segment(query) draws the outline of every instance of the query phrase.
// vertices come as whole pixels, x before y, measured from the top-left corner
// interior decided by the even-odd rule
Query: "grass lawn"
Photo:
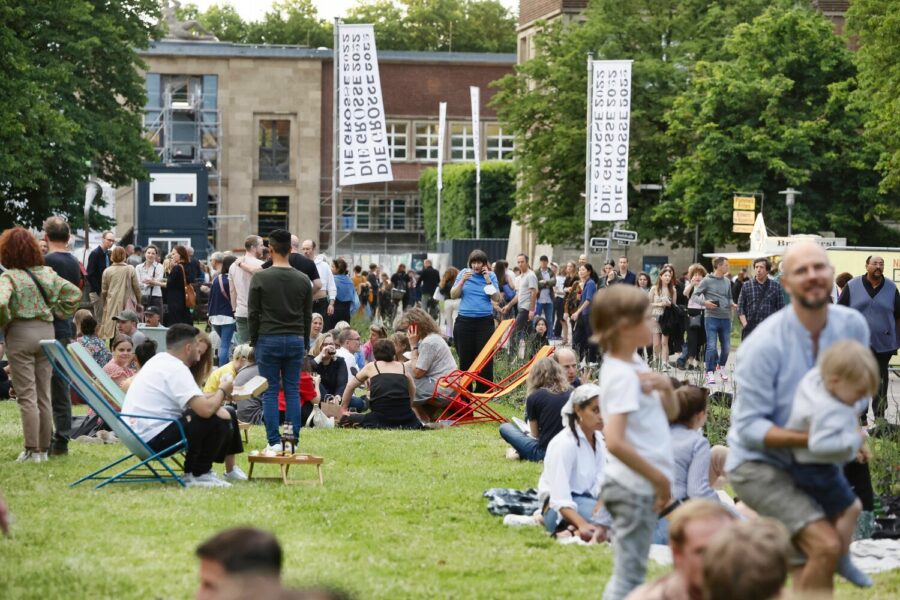
[[[70,490],[67,483],[123,454],[123,446],[71,444],[70,455],[41,465],[13,463],[22,439],[16,403],[0,402],[0,487],[15,517],[13,538],[0,540],[0,598],[188,598],[195,590],[197,564],[193,554],[196,544],[221,528],[248,523],[276,533],[285,550],[285,578],[287,585],[332,584],[347,589],[360,598],[598,598],[612,568],[611,548],[559,546],[536,528],[509,528],[488,513],[482,491],[493,486],[524,488],[536,486],[540,465],[507,461],[495,426],[469,426],[425,432],[384,432],[353,430],[303,430],[301,449],[325,457],[325,487],[284,486],[279,482],[249,482],[226,489],[182,489],[146,484],[122,485],[96,491],[86,485]],[[876,577],[876,590],[860,592],[840,584],[839,598],[896,598],[900,592],[900,571]],[[251,432],[250,450],[265,445],[260,427]],[[651,564],[650,576],[661,575],[665,569]],[[512,415],[514,408],[502,405],[501,410]]]

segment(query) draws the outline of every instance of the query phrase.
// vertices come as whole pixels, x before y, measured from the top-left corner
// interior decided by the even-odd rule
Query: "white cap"
[[[592,384],[582,384],[571,393],[566,403],[561,410],[561,415],[565,420],[570,414],[574,414],[576,406],[583,406],[587,404],[594,398],[599,396],[601,391],[598,385]]]

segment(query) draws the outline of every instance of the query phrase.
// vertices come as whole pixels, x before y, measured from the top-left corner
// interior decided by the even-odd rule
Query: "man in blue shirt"
[[[794,574],[798,589],[831,591],[838,559],[842,552],[840,538],[833,524],[826,520],[821,507],[795,485],[787,470],[793,460],[790,448],[807,448],[809,433],[787,430],[784,426],[790,414],[797,386],[801,379],[815,364],[820,353],[839,340],[854,339],[868,346],[869,330],[862,316],[855,311],[830,304],[833,269],[824,250],[810,241],[790,246],[784,257],[782,283],[791,297],[791,304],[760,324],[753,335],[748,337],[738,351],[735,374],[737,390],[728,437],[729,454],[726,466],[729,482],[741,500],[760,514],[780,520],[791,533],[793,542],[808,558],[801,572]]]

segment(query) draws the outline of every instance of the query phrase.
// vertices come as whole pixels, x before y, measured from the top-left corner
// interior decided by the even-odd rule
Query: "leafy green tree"
[[[441,197],[441,223],[442,239],[466,239],[475,237],[475,216],[476,174],[475,165],[471,163],[445,164],[442,171],[443,187]],[[481,184],[480,189],[481,211],[481,233],[484,238],[508,238],[511,222],[510,212],[514,204],[516,172],[513,164],[505,161],[490,161],[481,163]],[[427,239],[431,242],[436,241],[437,199],[437,168],[429,168],[420,175],[419,188]]]
[[[332,25],[319,17],[317,9],[311,0],[282,0],[273,4],[272,9],[266,13],[262,21],[249,23],[246,41],[250,43],[289,44],[305,45],[313,48],[320,47],[331,47],[333,43]]]
[[[804,5],[786,8],[772,8],[748,24],[738,25],[723,46],[727,57],[715,62],[701,61],[694,67],[689,88],[679,97],[669,115],[670,133],[679,146],[691,149],[676,161],[663,202],[653,207],[649,215],[658,232],[665,231],[670,239],[690,244],[697,223],[702,241],[711,246],[747,238],[731,232],[732,193],[735,189],[764,191],[766,224],[785,235],[787,212],[779,190],[792,185],[803,193],[794,209],[793,232],[835,231],[853,244],[873,244],[897,238],[877,223],[876,217],[884,212],[890,200],[877,195],[878,174],[872,169],[877,156],[861,137],[861,112],[850,107],[849,98],[855,87],[855,70],[850,53],[825,17]]]
[[[868,142],[878,147],[880,154],[877,166],[883,176],[880,187],[884,191],[900,191],[900,7],[895,0],[853,0],[847,15],[847,24],[849,32],[856,37],[860,46],[855,55],[858,72],[859,89],[854,93],[855,100],[866,109],[865,126]]]
[[[146,174],[141,163],[154,157],[150,144],[143,138],[142,113],[146,98],[141,70],[147,68],[134,51],[148,46],[159,17],[159,4],[154,0],[48,0],[41,3],[18,1],[0,2],[0,52],[4,57],[0,64],[0,218],[0,230],[16,223],[37,227],[51,213],[63,214],[79,228],[84,224],[81,214],[86,179],[92,174],[116,186],[127,185]],[[97,227],[108,224],[97,214],[91,223]]]
[[[499,80],[499,91],[491,101],[502,121],[511,126],[516,135],[516,154],[521,176],[515,217],[534,228],[541,242],[570,243],[580,239],[584,228],[585,146],[586,120],[587,53],[592,50],[595,59],[633,59],[633,71],[629,182],[630,225],[638,229],[643,237],[660,238],[660,233],[648,218],[648,209],[660,201],[658,192],[639,192],[640,183],[663,184],[679,151],[668,134],[665,115],[680,92],[688,86],[690,68],[696,60],[716,58],[722,53],[721,43],[734,26],[761,13],[771,0],[631,0],[594,0],[586,12],[584,24],[549,24],[536,39],[536,57],[519,66],[516,73]]]
[[[411,50],[411,39],[407,31],[402,7],[392,0],[377,0],[370,2],[360,0],[350,8],[344,22],[349,24],[354,23],[369,23],[374,24],[378,48],[382,50]]]
[[[246,41],[250,29],[248,24],[244,22],[242,18],[235,8],[229,4],[220,5],[212,4],[207,10],[196,17],[200,23],[220,40],[238,43]]]

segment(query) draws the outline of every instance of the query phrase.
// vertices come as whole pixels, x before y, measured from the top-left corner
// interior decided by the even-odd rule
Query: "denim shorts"
[[[832,464],[808,464],[794,463],[790,469],[790,473],[798,487],[812,497],[822,508],[826,516],[831,518],[840,514],[853,505],[857,498],[842,470],[839,466]]]

